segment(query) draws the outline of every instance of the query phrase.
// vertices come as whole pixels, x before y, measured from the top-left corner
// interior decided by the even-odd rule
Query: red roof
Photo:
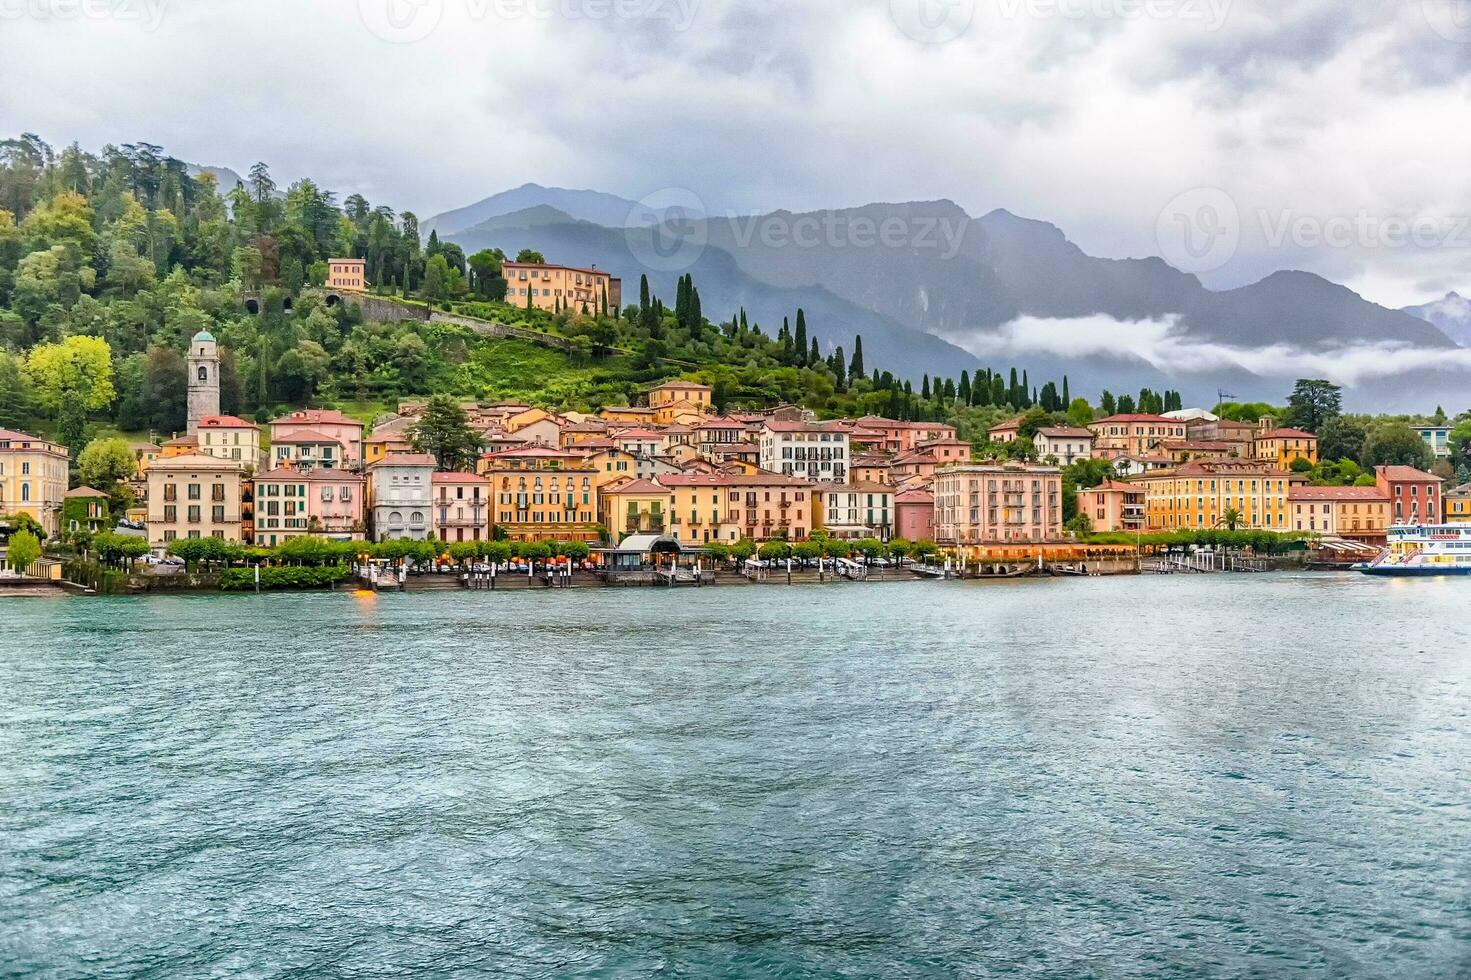
[[[313,424],[338,424],[354,426],[360,428],[364,427],[362,423],[345,415],[337,410],[308,410],[295,411],[283,417],[272,420],[272,425]]]
[[[1090,439],[1094,437],[1094,433],[1090,430],[1066,426],[1044,427],[1039,429],[1039,434],[1052,438],[1086,438]]]
[[[824,432],[845,435],[849,434],[846,429],[835,423],[815,423],[769,419],[764,422],[765,427],[776,432]]]
[[[580,447],[570,447],[566,449],[560,449],[539,445],[526,445],[526,446],[514,448],[483,454],[482,459],[493,458],[552,457],[562,458],[569,457],[583,457],[589,454],[582,451]]]
[[[1368,500],[1388,502],[1388,497],[1376,486],[1367,487],[1347,486],[1338,487],[1320,486],[1299,486],[1289,489],[1289,500],[1318,501],[1363,501]]]
[[[1259,440],[1276,439],[1301,439],[1316,440],[1317,436],[1315,434],[1296,429],[1286,428],[1282,428],[1268,432],[1257,437]]]
[[[630,429],[617,432],[614,438],[618,440],[657,440],[663,438],[663,433],[649,429]]]
[[[704,474],[682,473],[660,476],[660,482],[666,487],[689,486],[763,486],[814,487],[810,482],[776,473],[741,474]]]
[[[321,468],[299,469],[292,467],[279,467],[256,477],[256,482],[332,482],[336,483],[351,482],[362,483],[365,478],[348,470]]]
[[[438,467],[438,461],[434,456],[427,454],[401,453],[388,453],[380,460],[372,464],[372,467],[385,466],[423,466]]]
[[[460,472],[437,472],[432,475],[432,483],[439,484],[487,484],[491,481],[489,477],[472,473]]]
[[[604,488],[604,493],[613,493],[660,494],[664,493],[666,488],[655,482],[644,479],[632,479],[620,484]]]
[[[902,491],[897,494],[895,498],[896,504],[902,503],[907,504],[934,504],[934,494],[928,490],[916,488]]]
[[[6,440],[27,441],[46,441],[34,436],[17,431],[0,428],[0,439]]]
[[[234,416],[222,415],[202,418],[199,423],[200,427],[217,428],[241,428],[255,430],[260,429],[257,425]]]
[[[1394,465],[1377,467],[1376,474],[1380,477],[1391,482],[1427,482],[1442,483],[1441,478],[1409,466]]]
[[[292,435],[279,437],[272,440],[276,444],[331,444],[341,446],[341,440],[314,430],[303,430]]]
[[[1144,489],[1125,482],[1111,480],[1107,480],[1093,488],[1079,488],[1078,493],[1084,493],[1100,491],[1136,493],[1145,493]]]
[[[1092,425],[1104,425],[1114,423],[1132,423],[1136,422],[1145,423],[1157,423],[1184,427],[1184,423],[1180,420],[1152,414],[1117,414],[1103,419],[1094,421]]]

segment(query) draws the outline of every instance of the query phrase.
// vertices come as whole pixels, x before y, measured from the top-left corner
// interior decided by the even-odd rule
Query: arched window
[[[198,370],[198,380],[203,383],[208,381],[208,370],[207,366],[200,366]]]
[[[29,502],[31,498],[30,483],[21,483],[21,503]]]

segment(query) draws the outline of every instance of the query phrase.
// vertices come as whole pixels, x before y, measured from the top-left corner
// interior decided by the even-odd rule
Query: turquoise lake
[[[917,583],[664,590],[0,600],[0,975],[66,977],[328,976],[1049,977],[1453,977],[1471,972],[1471,580],[1406,582],[1348,576],[1275,574],[1000,583]]]

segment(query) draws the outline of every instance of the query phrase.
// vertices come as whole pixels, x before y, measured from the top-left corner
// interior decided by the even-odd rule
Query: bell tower
[[[219,358],[215,338],[207,331],[201,331],[191,339],[187,360],[189,377],[187,405],[188,409],[188,435],[197,435],[201,419],[220,415],[220,393]]]

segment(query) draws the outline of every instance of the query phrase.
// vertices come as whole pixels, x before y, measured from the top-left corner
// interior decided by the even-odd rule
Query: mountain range
[[[998,210],[975,219],[951,201],[874,204],[839,211],[688,218],[684,236],[705,246],[691,251],[692,265],[666,269],[641,205],[614,194],[526,185],[430,219],[424,225],[471,253],[483,248],[536,249],[554,263],[602,267],[624,278],[626,298],[636,296],[638,277],[647,274],[654,292],[671,302],[679,275],[692,272],[707,316],[719,320],[742,308],[770,334],[800,307],[825,351],[862,335],[868,361],[917,380],[923,374],[957,376],[964,368],[1024,366],[1041,379],[1069,374],[1075,390],[1107,384],[1117,389],[1176,387],[1206,401],[1223,388],[1242,398],[1282,398],[1299,360],[1331,363],[1342,353],[1398,348],[1448,352],[1471,340],[1471,304],[1455,295],[1426,307],[1390,310],[1316,274],[1286,270],[1237,289],[1214,291],[1158,258],[1105,259],[1086,254],[1055,225]],[[1405,394],[1404,378],[1376,374],[1347,392],[1379,405]],[[1467,379],[1455,366],[1438,371],[1442,381],[1464,391]],[[1075,344],[1078,332],[1117,337],[1119,344]],[[1281,355],[1280,371],[1264,353]]]

